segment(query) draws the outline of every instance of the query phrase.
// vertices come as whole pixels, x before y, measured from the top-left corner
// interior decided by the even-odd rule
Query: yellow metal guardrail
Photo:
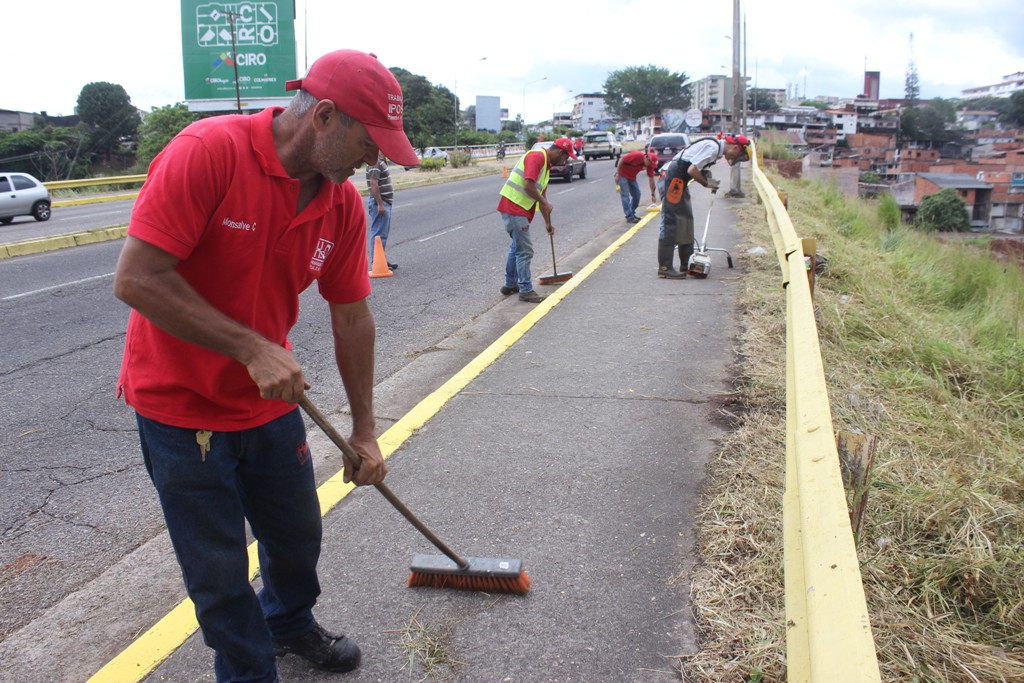
[[[787,680],[791,683],[875,683],[881,680],[845,494],[831,416],[803,247],[780,196],[757,164],[756,146],[752,151],[753,180],[765,207],[786,290],[787,332],[787,421],[785,489],[783,505],[785,594],[787,634]]]

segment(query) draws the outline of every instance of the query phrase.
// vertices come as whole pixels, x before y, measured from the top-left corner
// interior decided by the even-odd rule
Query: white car
[[[36,221],[45,221],[49,219],[51,214],[51,198],[48,189],[38,180],[29,174],[12,172],[8,173],[0,172],[0,223],[5,225],[11,223],[15,217],[31,215]]]
[[[449,161],[449,153],[446,151],[436,147],[430,147],[420,150],[416,150],[416,155],[420,160],[440,158],[443,159],[443,165],[447,165]],[[409,170],[415,167],[410,166],[405,169]]]

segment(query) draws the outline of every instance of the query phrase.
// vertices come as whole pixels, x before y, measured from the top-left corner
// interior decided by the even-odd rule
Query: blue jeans
[[[529,232],[530,222],[528,217],[499,212],[502,218],[506,231],[510,235],[511,241],[506,259],[505,276],[505,287],[512,287],[517,284],[521,294],[532,291],[531,261],[534,253],[531,236]]]
[[[392,205],[384,202],[385,211],[382,216],[378,211],[378,205],[373,196],[368,196],[367,205],[370,222],[370,235],[369,239],[370,255],[370,261],[372,265],[373,251],[376,237],[380,235],[382,243],[382,247],[386,248],[390,227],[392,209]]]
[[[629,218],[635,214],[641,199],[641,192],[639,184],[636,179],[630,179],[620,176],[618,181],[620,198],[625,217]]]
[[[278,682],[272,638],[298,638],[314,626],[312,608],[320,592],[316,569],[321,547],[322,525],[311,457],[299,408],[260,427],[234,432],[213,432],[209,450],[202,455],[195,430],[171,426],[137,415],[143,460],[158,493],[166,524],[206,644],[216,652],[214,662],[217,681]],[[263,588],[257,597],[248,579],[246,519],[257,542]]]

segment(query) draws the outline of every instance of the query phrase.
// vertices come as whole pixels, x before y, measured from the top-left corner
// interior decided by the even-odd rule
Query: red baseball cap
[[[648,153],[649,158],[653,164],[657,165],[659,161],[659,156],[656,150],[652,149]]]
[[[736,144],[742,147],[746,147],[750,144],[750,140],[746,136],[742,135],[738,135],[734,136],[730,135],[726,135],[724,139],[728,143]]]
[[[570,157],[574,159],[578,158],[574,148],[573,142],[568,137],[559,137],[552,144],[556,147],[562,149],[568,153]]]
[[[402,127],[403,97],[401,89],[393,74],[379,62],[375,54],[346,49],[328,53],[315,61],[304,78],[286,81],[284,90],[289,91],[302,89],[319,99],[330,99],[338,109],[364,126],[374,142],[385,156],[400,165],[413,166],[420,162]]]

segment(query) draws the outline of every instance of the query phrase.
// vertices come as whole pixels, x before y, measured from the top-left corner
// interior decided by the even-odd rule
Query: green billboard
[[[240,109],[258,110],[290,100],[290,95],[284,91],[285,81],[296,78],[295,15],[294,0],[264,0],[229,2],[204,2],[200,0],[181,0],[182,43],[185,95],[190,110],[201,111]]]

